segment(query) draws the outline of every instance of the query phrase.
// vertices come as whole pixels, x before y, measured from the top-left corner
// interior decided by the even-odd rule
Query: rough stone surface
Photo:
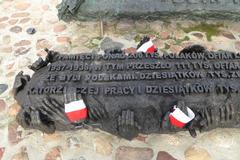
[[[236,41],[238,42],[235,42],[235,46],[236,50],[240,51],[240,41]]]
[[[80,144],[80,140],[76,137],[69,137],[67,140],[67,146],[70,148],[79,148],[81,143]]]
[[[3,16],[5,17],[0,17],[0,22],[3,22],[9,19],[7,16]]]
[[[165,40],[169,38],[170,37],[170,33],[166,31],[164,31],[160,33],[160,35],[161,39]]]
[[[45,160],[61,160],[60,150],[59,147],[55,147],[51,149],[47,154],[45,158]]]
[[[13,155],[11,159],[12,160],[29,160],[28,153],[27,153],[25,148],[21,148],[21,151],[20,152]]]
[[[65,30],[67,28],[66,25],[60,24],[62,25],[58,25],[54,26],[54,30],[53,28],[54,32],[61,32]]]
[[[41,50],[35,54],[38,55],[36,56],[43,57],[47,56],[47,52],[45,50]]]
[[[150,30],[150,26],[148,22],[149,21],[139,20],[135,22],[135,25],[138,32],[143,33],[148,32]]]
[[[25,10],[30,7],[30,3],[20,2],[19,2],[15,4],[15,8],[18,10],[22,10],[21,11]]]
[[[165,46],[164,41],[160,39],[157,39],[153,41],[154,45],[158,48],[164,48]]]
[[[187,149],[184,154],[185,154],[185,156],[186,160],[213,160],[207,150],[206,150],[202,148],[196,147],[191,147]]]
[[[0,147],[0,160],[2,159],[5,149],[4,147]]]
[[[5,37],[4,35],[2,39],[3,43],[4,44],[9,44],[11,41],[11,36],[9,35],[5,35]]]
[[[29,52],[31,48],[21,47],[17,48],[14,52],[15,57],[16,56],[23,55]]]
[[[116,31],[121,32],[126,32],[130,30],[131,29],[133,29],[134,25],[134,21],[130,20],[123,20],[119,22],[116,26]]]
[[[142,142],[146,143],[146,140],[148,136],[146,135],[139,134],[135,139]]]
[[[20,13],[15,13],[10,16],[13,18],[15,18],[26,17],[30,15],[30,13],[24,12],[18,12]]]
[[[3,112],[5,110],[6,106],[6,104],[4,100],[2,99],[0,99],[0,112]]]
[[[81,157],[69,159],[72,160],[86,160],[83,156],[79,156]]]
[[[46,11],[49,9],[49,5],[46,4],[42,6],[42,8],[45,12]]]
[[[23,24],[28,22],[32,19],[28,18],[24,18],[20,20],[19,23]]]
[[[38,41],[37,39],[36,48],[37,49],[42,49],[47,48],[51,48],[51,46],[52,46],[48,40],[44,39],[39,39]]]
[[[58,52],[60,52],[64,53],[69,52],[69,46],[62,44],[64,45],[57,45],[51,48],[54,50]]]
[[[28,40],[22,40],[18,42],[13,45],[17,47],[19,46],[23,46],[30,45],[32,43]]]
[[[122,146],[118,148],[116,152],[116,160],[151,160],[153,156],[153,150],[149,148],[132,147]]]
[[[13,104],[9,106],[8,115],[14,117],[16,116],[20,109],[20,106],[16,103]]]
[[[10,30],[12,32],[17,33],[22,32],[22,28],[19,26],[13,26],[15,27],[11,27]]]
[[[137,53],[136,52],[137,49],[133,47],[129,47],[131,48],[126,48],[124,51],[129,54]]]
[[[226,32],[222,32],[222,35],[227,38],[230,39],[234,40],[235,38],[235,36],[230,32],[224,31]]]
[[[102,155],[106,156],[111,155],[113,148],[111,143],[112,139],[112,137],[110,136],[98,136],[100,137],[96,137],[94,141],[94,144],[96,148],[96,152]]]
[[[11,19],[7,22],[11,25],[15,25],[18,21],[18,19]]]
[[[159,151],[157,157],[157,159],[155,160],[178,160],[176,159],[168,153],[164,151]]]
[[[181,46],[175,45],[171,45],[170,47],[170,51],[173,53],[179,53],[183,48]]]
[[[0,51],[6,53],[11,53],[12,51],[12,47],[8,46],[6,47],[0,48]]]
[[[207,136],[203,136],[202,138],[202,142],[203,141],[207,142],[208,141],[212,143],[213,145],[224,148],[229,148],[233,147],[236,142],[235,143],[236,139],[235,141],[233,134],[234,136],[234,132],[231,132],[227,130],[221,130],[218,129],[214,130],[210,132],[209,132]]]
[[[8,26],[7,25],[6,23],[0,23],[0,29],[4,29]]]
[[[200,39],[201,39],[205,36],[201,33],[192,33],[192,35]]]
[[[21,131],[20,133],[17,129],[19,125],[15,122],[13,122],[9,124],[8,129],[8,140],[11,145],[15,145],[16,144],[22,140],[21,137]]]
[[[62,37],[57,37],[57,42],[61,43],[65,43],[70,42],[70,37],[64,36],[60,36]]]

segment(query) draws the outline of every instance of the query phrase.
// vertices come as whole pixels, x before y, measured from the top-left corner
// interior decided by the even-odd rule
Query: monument
[[[29,68],[35,72],[31,77],[20,72],[16,77],[13,90],[15,98],[22,107],[17,116],[18,123],[25,128],[31,128],[40,130],[47,133],[53,133],[57,130],[61,131],[85,128],[98,128],[110,133],[127,139],[131,139],[135,137],[140,133],[146,134],[155,133],[173,133],[183,130],[189,130],[190,134],[194,137],[196,136],[196,130],[207,131],[219,127],[225,127],[240,128],[240,101],[239,97],[240,89],[240,54],[224,51],[213,52],[207,50],[201,46],[191,46],[184,49],[178,54],[166,54],[155,52],[150,54],[141,52],[127,55],[120,49],[106,50],[104,54],[88,53],[84,53],[72,55],[65,55],[57,52],[46,50],[48,53],[46,60],[40,58],[34,63]],[[173,119],[175,110],[182,111],[181,114],[188,113],[186,119],[194,115],[191,119],[180,124],[177,119]]]
[[[239,20],[240,18],[239,12],[240,12],[240,0],[137,0],[139,1],[131,0],[73,0],[63,0],[61,4],[58,5],[58,17],[64,21],[77,20],[105,19],[117,18],[150,19],[166,19],[170,18],[191,19],[224,19],[228,19]]]

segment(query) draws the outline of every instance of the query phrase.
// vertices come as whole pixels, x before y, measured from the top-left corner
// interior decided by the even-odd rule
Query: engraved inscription
[[[157,53],[150,54],[136,53],[138,54],[127,55],[120,53],[111,54],[107,53],[103,55],[90,54],[72,55],[61,55],[57,56],[59,63],[54,63],[47,66],[49,72],[44,81],[48,85],[44,87],[33,87],[28,90],[28,94],[61,94],[67,87],[69,82],[79,84],[75,87],[78,94],[89,95],[122,96],[126,95],[143,94],[151,95],[160,94],[179,94],[183,95],[217,93],[219,94],[234,93],[238,93],[239,88],[238,84],[233,87],[231,80],[240,79],[240,53],[222,52],[184,52],[179,54],[164,54],[161,56]],[[229,80],[222,84],[218,84],[224,79]],[[55,83],[60,83],[61,85],[57,87],[53,87]],[[161,85],[151,85],[151,83],[156,83],[156,81]],[[135,82],[140,83],[140,85],[136,87]],[[97,85],[91,86],[88,85],[94,83]],[[208,81],[211,83],[206,83]]]
[[[179,131],[170,122],[170,113],[174,111],[176,106],[184,112],[189,108],[196,116],[186,124],[184,129],[188,129],[192,136],[196,137],[195,127],[201,130],[206,129],[211,129],[215,127],[235,127],[240,120],[239,98],[240,88],[240,54],[224,51],[211,52],[200,46],[192,46],[182,50],[179,54],[147,53],[138,53],[127,55],[122,51],[118,50],[108,51],[104,54],[94,54],[94,53],[71,55],[63,55],[49,50],[46,60],[37,60],[31,67],[35,72],[32,77],[25,75],[21,72],[17,75],[13,90],[15,97],[23,107],[18,115],[18,120],[20,124],[26,128],[35,128],[48,133],[52,133],[56,130],[68,130],[91,126],[99,128],[106,131],[126,138],[131,139],[141,133],[147,134],[152,133],[165,133]],[[70,113],[81,117],[76,121],[69,118]],[[209,2],[216,3],[221,1],[207,1]],[[198,1],[186,1],[193,3]],[[187,2],[185,1],[174,1],[177,2]]]

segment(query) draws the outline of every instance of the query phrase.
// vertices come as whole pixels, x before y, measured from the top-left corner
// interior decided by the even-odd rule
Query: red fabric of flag
[[[137,50],[137,52],[141,52],[154,53],[156,49],[152,41],[150,40],[146,42],[141,45]]]
[[[65,104],[65,112],[70,122],[74,122],[84,120],[87,118],[88,113],[87,108],[84,102],[82,101],[84,100],[77,100],[79,101],[75,101]]]
[[[186,114],[180,110],[180,109],[175,106],[174,107],[173,112],[170,113],[169,118],[170,123],[174,126],[178,128],[182,128],[188,123],[195,118],[195,114],[194,113],[191,109],[187,107],[187,111],[188,113]]]

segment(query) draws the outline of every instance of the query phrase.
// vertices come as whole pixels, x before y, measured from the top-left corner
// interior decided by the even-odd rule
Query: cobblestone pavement
[[[58,20],[56,6],[61,1],[57,0],[0,0],[0,160],[101,160],[109,160],[113,159],[120,160],[172,160],[176,159],[181,160],[238,160],[240,156],[240,130],[234,129],[217,129],[206,133],[202,133],[195,139],[191,138],[187,132],[181,132],[170,135],[160,135],[156,134],[148,135],[140,135],[132,141],[124,140],[101,131],[92,131],[84,130],[64,132],[60,132],[50,135],[44,134],[39,131],[33,130],[25,130],[16,123],[15,117],[20,107],[13,98],[12,91],[12,87],[15,75],[22,70],[26,73],[33,74],[27,67],[29,65],[40,56],[43,57],[47,54],[42,49],[47,48],[70,54],[95,50],[101,50],[108,46],[120,46],[128,52],[134,52],[136,45],[142,36],[148,35],[154,38],[154,43],[161,52],[178,52],[184,47],[195,43],[200,44],[211,50],[227,50],[236,52],[240,52],[240,22],[218,21],[211,22],[209,21],[198,22],[188,21],[135,21],[123,19],[122,20],[105,22],[98,21],[90,22],[76,22],[66,23]],[[37,33],[34,33],[34,27]]]

